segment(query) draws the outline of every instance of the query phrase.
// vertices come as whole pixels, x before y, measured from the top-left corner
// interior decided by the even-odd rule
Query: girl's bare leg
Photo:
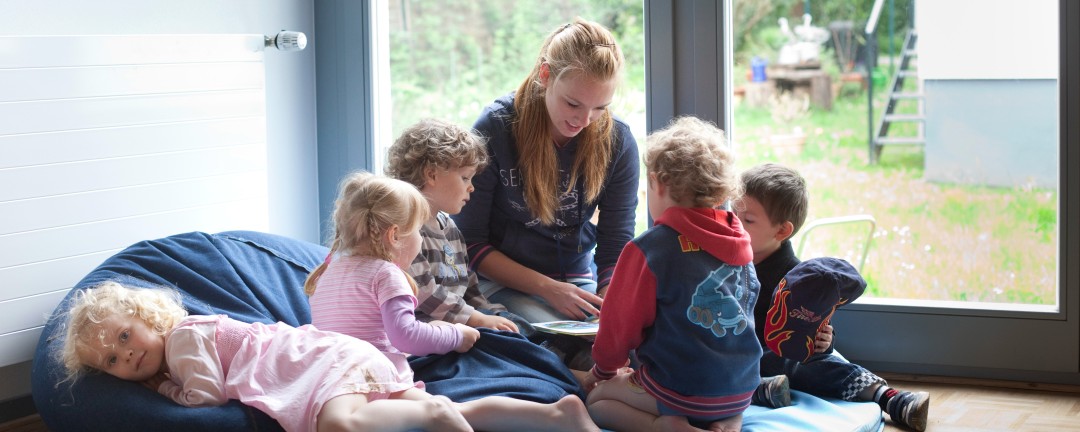
[[[577,396],[569,395],[552,404],[546,404],[504,397],[492,396],[458,404],[461,413],[475,429],[489,431],[576,431],[599,432],[599,428],[593,423],[585,406]]]
[[[378,400],[369,402],[364,394],[353,394],[338,396],[325,403],[317,417],[318,432],[357,431],[384,432],[397,432],[418,429],[460,432],[473,432],[471,428],[452,401],[444,397],[430,395],[418,389],[411,389],[392,395],[390,399]]]

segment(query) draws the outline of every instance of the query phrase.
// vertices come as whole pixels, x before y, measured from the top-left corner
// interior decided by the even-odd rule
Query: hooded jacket
[[[750,239],[733,213],[717,209],[670,207],[657,219],[654,226],[626,246],[620,256],[600,316],[600,328],[593,347],[594,375],[602,379],[609,379],[626,363],[630,351],[635,349],[639,363],[636,379],[648,393],[669,407],[686,415],[719,418],[737,414],[746,408],[759,381],[758,364],[762,351],[755,334],[753,310],[760,288],[753,266]]]

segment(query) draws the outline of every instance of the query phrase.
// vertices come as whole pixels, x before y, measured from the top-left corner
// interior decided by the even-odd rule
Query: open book
[[[596,336],[599,326],[598,321],[594,320],[588,321],[561,320],[557,321],[553,321],[537,323],[532,324],[537,330],[549,333],[562,334],[581,336]]]

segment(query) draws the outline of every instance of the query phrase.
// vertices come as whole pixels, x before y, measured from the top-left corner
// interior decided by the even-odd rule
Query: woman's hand
[[[589,316],[596,316],[600,313],[599,309],[603,302],[602,298],[571,283],[552,280],[552,284],[543,290],[542,297],[557,311],[573,319],[582,320]]]
[[[501,252],[496,250],[489,252],[479,266],[477,273],[505,287],[515,289],[523,293],[542,297],[553,309],[570,318],[581,320],[587,315],[598,315],[603,300],[598,296],[582,289],[571,283],[557,281],[537,272],[514,261]]]
[[[466,352],[471,349],[476,342],[480,337],[480,332],[476,329],[463,324],[457,323],[458,324],[453,324],[463,335],[461,343],[455,351],[461,353]]]
[[[500,316],[494,315],[488,315],[478,311],[475,311],[469,318],[465,324],[468,326],[476,328],[483,327],[499,330],[517,332],[519,332],[518,327],[510,320]]]
[[[816,336],[814,345],[815,347],[814,353],[822,353],[829,349],[833,342],[833,327],[827,323]]]

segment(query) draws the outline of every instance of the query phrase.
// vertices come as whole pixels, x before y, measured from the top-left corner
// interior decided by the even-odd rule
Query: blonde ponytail
[[[334,230],[328,258],[309,275],[304,284],[305,293],[309,296],[314,294],[318,281],[326,270],[334,254],[363,255],[393,262],[394,256],[382,239],[384,233],[396,224],[403,233],[418,230],[431,214],[429,204],[417,188],[406,182],[361,171],[349,175],[342,181],[332,216]]]
[[[524,180],[524,198],[532,214],[547,225],[554,223],[561,195],[572,191],[580,177],[584,179],[584,201],[591,204],[598,198],[603,188],[614,145],[611,135],[614,123],[611,113],[606,111],[579,134],[578,149],[570,175],[570,182],[566,191],[558,191],[559,169],[553,141],[549,128],[550,120],[545,101],[546,88],[542,84],[540,76],[542,66],[547,63],[552,82],[570,76],[585,77],[599,81],[617,80],[623,67],[624,57],[612,34],[600,24],[576,18],[573,22],[559,27],[545,41],[532,71],[518,88],[514,102],[516,117],[512,126],[512,132],[519,152],[518,161]]]

